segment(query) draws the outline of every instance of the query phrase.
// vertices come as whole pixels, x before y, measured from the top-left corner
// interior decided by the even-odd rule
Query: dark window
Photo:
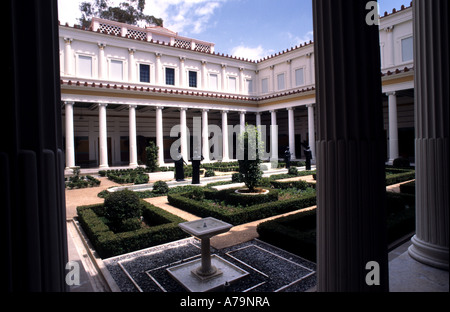
[[[150,66],[145,64],[140,64],[139,67],[140,82],[150,83]]]
[[[175,85],[175,70],[172,68],[166,68],[165,73],[166,71],[166,84],[169,85]]]
[[[197,72],[193,71],[189,71],[189,87],[197,88]]]

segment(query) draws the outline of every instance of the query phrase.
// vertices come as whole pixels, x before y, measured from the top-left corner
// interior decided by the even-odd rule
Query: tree
[[[155,172],[159,165],[158,159],[158,155],[159,147],[155,145],[155,144],[152,140],[151,142],[150,140],[149,145],[146,149],[146,165],[150,172]]]
[[[262,177],[262,171],[260,167],[261,160],[260,155],[263,150],[263,142],[259,139],[260,135],[255,126],[246,126],[246,131],[242,133],[239,139],[240,141],[241,155],[237,158],[240,158],[238,162],[239,164],[239,173],[242,175],[243,181],[250,192],[254,192],[256,187],[260,181]]]
[[[91,22],[92,17],[96,17],[133,25],[154,24],[158,26],[163,26],[163,20],[150,15],[145,15],[143,11],[145,7],[145,0],[127,0],[119,4],[119,6],[113,7],[109,5],[109,0],[92,0],[83,2],[80,5],[80,9],[82,16],[78,19],[81,27],[89,27]]]

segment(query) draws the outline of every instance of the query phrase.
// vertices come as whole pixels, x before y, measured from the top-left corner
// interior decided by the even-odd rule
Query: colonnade
[[[74,125],[73,116],[75,103],[66,101],[65,103],[65,132],[66,154],[66,170],[76,166],[74,139]],[[99,133],[99,156],[98,160],[100,168],[109,168],[108,158],[107,111],[107,103],[98,103]],[[136,113],[137,105],[128,105],[129,115],[129,167],[138,167],[137,144],[136,135],[137,137]],[[202,125],[201,136],[201,151],[205,162],[211,161],[210,157],[209,128],[209,115],[210,109],[204,108],[201,114]],[[164,165],[164,154],[163,115],[164,106],[156,106],[156,144],[159,148],[158,155],[158,159],[160,166]],[[187,115],[188,107],[182,107],[180,110],[180,146],[181,154],[184,160],[189,160],[188,147],[189,149],[187,122]],[[271,118],[270,138],[271,144],[270,148],[271,154],[271,159],[278,159],[278,137],[277,112],[285,109],[270,110]],[[291,159],[296,159],[295,150],[295,130],[294,107],[290,107],[286,109],[288,113],[288,132],[290,149],[293,154]],[[313,153],[313,159],[315,159],[315,145],[314,104],[308,105],[308,118],[309,144]],[[240,131],[244,131],[246,124],[246,114],[256,114],[256,122],[255,126],[261,126],[261,112],[253,112],[239,111],[239,127]],[[221,114],[222,128],[222,138],[228,138],[228,134],[229,119],[228,121],[229,110],[220,110]],[[222,161],[230,161],[230,143],[228,139],[222,139]]]

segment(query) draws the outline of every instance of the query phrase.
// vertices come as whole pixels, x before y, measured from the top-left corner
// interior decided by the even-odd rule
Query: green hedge
[[[262,240],[315,262],[316,260],[316,209],[300,212],[296,214],[261,223],[257,227],[259,238]],[[414,204],[415,200],[414,196],[407,194],[399,194],[388,192],[386,193],[387,203],[387,235],[388,243],[391,243],[400,238],[414,231],[415,227],[415,211]]]
[[[185,220],[167,212],[142,200],[143,210],[143,217],[150,222],[152,226],[133,231],[118,233],[114,233],[107,225],[107,221],[103,216],[103,204],[77,207],[79,221],[95,249],[102,258],[106,258],[158,245],[188,237],[177,225]]]
[[[304,190],[309,187],[315,187],[315,184],[311,184],[305,181],[301,180],[297,181],[270,181],[271,184],[274,188],[279,189],[296,188],[302,190]]]
[[[224,209],[205,201],[200,201],[189,198],[190,193],[181,193],[179,194],[168,194],[168,200],[171,205],[191,213],[200,217],[213,217],[232,224],[234,225],[238,225],[262,219],[303,208],[312,206],[316,204],[316,195],[310,195],[293,199],[281,201],[277,201],[253,205],[248,207],[231,209]],[[205,191],[205,197],[208,198],[218,193],[211,190]]]
[[[413,169],[406,169],[390,168],[386,168],[386,186],[395,184],[403,182],[410,180],[415,179],[415,170]]]
[[[415,193],[415,181],[413,181],[400,185],[400,191],[401,193],[410,194],[414,195]]]

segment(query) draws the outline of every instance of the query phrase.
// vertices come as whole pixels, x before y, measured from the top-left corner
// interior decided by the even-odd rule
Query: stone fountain
[[[227,232],[232,228],[231,224],[210,217],[208,218],[178,224],[180,228],[187,233],[201,239],[201,258],[178,265],[167,269],[168,273],[183,286],[189,291],[194,292],[202,292],[215,290],[226,284],[232,283],[249,273],[216,255],[211,255],[210,246],[210,238],[217,235]]]

